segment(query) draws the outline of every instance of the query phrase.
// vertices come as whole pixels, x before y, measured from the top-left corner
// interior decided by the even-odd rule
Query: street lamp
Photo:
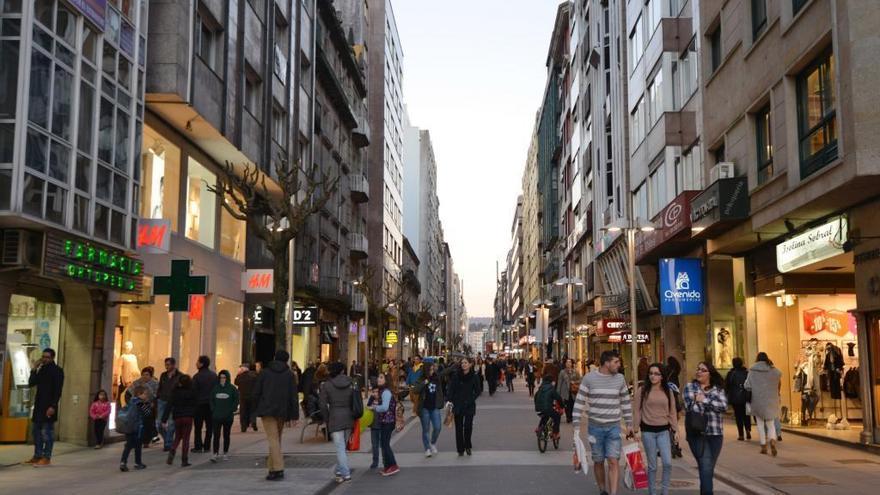
[[[443,320],[443,336],[446,337],[446,320],[447,314],[444,310],[437,314],[437,318]],[[440,354],[440,346],[443,342],[442,338],[438,339],[435,335],[435,342],[437,342],[437,354]]]
[[[567,321],[568,319],[567,330],[565,337],[565,343],[566,353],[571,357],[570,340],[570,335],[572,332],[572,286],[583,286],[585,282],[581,279],[576,277],[564,277],[555,281],[553,285],[562,286],[566,286],[567,294]]]
[[[624,232],[626,237],[628,256],[629,286],[629,307],[631,323],[632,383],[633,381],[633,391],[637,390],[638,384],[638,356],[637,319],[635,277],[636,272],[635,251],[635,236],[637,232],[651,232],[657,229],[655,225],[639,218],[634,220],[626,219],[620,219],[601,229],[610,232]]]

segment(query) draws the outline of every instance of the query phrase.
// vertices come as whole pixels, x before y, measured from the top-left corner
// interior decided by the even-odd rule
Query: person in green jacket
[[[213,455],[210,461],[216,463],[220,459],[219,448],[221,430],[223,434],[223,461],[228,460],[231,428],[234,420],[234,414],[239,404],[239,394],[237,388],[231,383],[229,370],[222,370],[218,375],[218,381],[211,392],[209,405],[212,413],[213,435]]]

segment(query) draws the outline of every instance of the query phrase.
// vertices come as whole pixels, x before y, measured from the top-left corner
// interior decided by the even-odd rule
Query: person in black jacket
[[[182,441],[182,468],[190,465],[188,460],[190,436],[197,407],[196,402],[196,396],[193,386],[192,378],[187,375],[180,375],[177,386],[172,393],[170,404],[163,413],[162,418],[163,427],[167,428],[168,418],[173,416],[175,437],[172,446],[169,451],[166,463],[172,465],[176,450]]]
[[[253,397],[253,389],[258,378],[255,365],[251,363],[247,365],[247,371],[240,372],[233,382],[238,389],[240,396],[240,400],[239,411],[241,432],[246,432],[248,427],[252,427],[254,431],[258,431],[256,417],[254,413],[255,405]]]
[[[490,357],[486,366],[486,379],[488,383],[489,393],[490,396],[494,395],[497,388],[500,377],[500,368],[496,360]]]
[[[164,412],[170,405],[173,392],[177,388],[181,374],[176,367],[176,361],[173,357],[169,357],[164,360],[165,372],[161,373],[159,383],[157,394],[157,411],[156,415],[160,433],[163,438],[163,450],[166,452],[170,451],[174,438],[174,423],[170,423],[167,428],[162,426],[161,418],[164,414]]]
[[[751,419],[746,413],[746,404],[748,400],[747,392],[744,386],[746,380],[749,372],[744,366],[743,359],[739,357],[735,357],[732,361],[733,367],[726,376],[725,383],[725,390],[729,403],[733,408],[735,416],[738,433],[738,440],[743,442],[745,433],[745,438],[751,440]]]
[[[64,379],[63,369],[55,363],[56,352],[50,348],[43,349],[41,358],[32,370],[28,382],[29,387],[37,387],[32,416],[32,433],[34,441],[34,458],[24,462],[39,467],[50,465],[54,440],[54,425],[58,416],[58,404],[60,400]]]
[[[192,377],[193,383],[193,387],[196,397],[196,412],[194,418],[194,444],[193,453],[198,453],[209,452],[212,438],[213,425],[212,424],[212,416],[210,408],[210,396],[211,392],[218,381],[216,373],[210,370],[210,357],[202,355],[198,358],[197,363],[198,372]],[[203,424],[205,428],[204,440],[202,436],[202,428]]]
[[[470,357],[463,357],[459,365],[461,369],[452,374],[446,399],[452,403],[456,434],[456,447],[459,456],[472,454],[472,445],[471,440],[473,425],[473,418],[476,412],[476,400],[480,393],[479,381],[473,369],[473,363]]]
[[[282,349],[275,351],[275,360],[269,363],[259,375],[253,393],[253,399],[256,406],[255,414],[262,419],[268,442],[269,454],[267,461],[268,474],[266,479],[272,481],[284,479],[284,461],[281,449],[281,440],[284,424],[289,421],[293,421],[293,427],[299,420],[299,408],[297,402],[298,391],[296,377],[288,366],[289,354]]]

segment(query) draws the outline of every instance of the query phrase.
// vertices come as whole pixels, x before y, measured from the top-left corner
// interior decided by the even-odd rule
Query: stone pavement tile
[[[15,465],[20,463],[32,457],[34,450],[33,444],[11,444],[7,445],[0,445],[0,467]],[[87,449],[86,447],[64,442],[55,442],[53,448],[53,456],[58,456],[77,451]]]

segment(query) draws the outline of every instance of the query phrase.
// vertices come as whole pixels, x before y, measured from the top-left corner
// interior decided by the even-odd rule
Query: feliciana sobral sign
[[[705,295],[703,283],[701,259],[696,258],[662,258],[659,263],[660,301],[661,315],[694,315],[703,314]]]

